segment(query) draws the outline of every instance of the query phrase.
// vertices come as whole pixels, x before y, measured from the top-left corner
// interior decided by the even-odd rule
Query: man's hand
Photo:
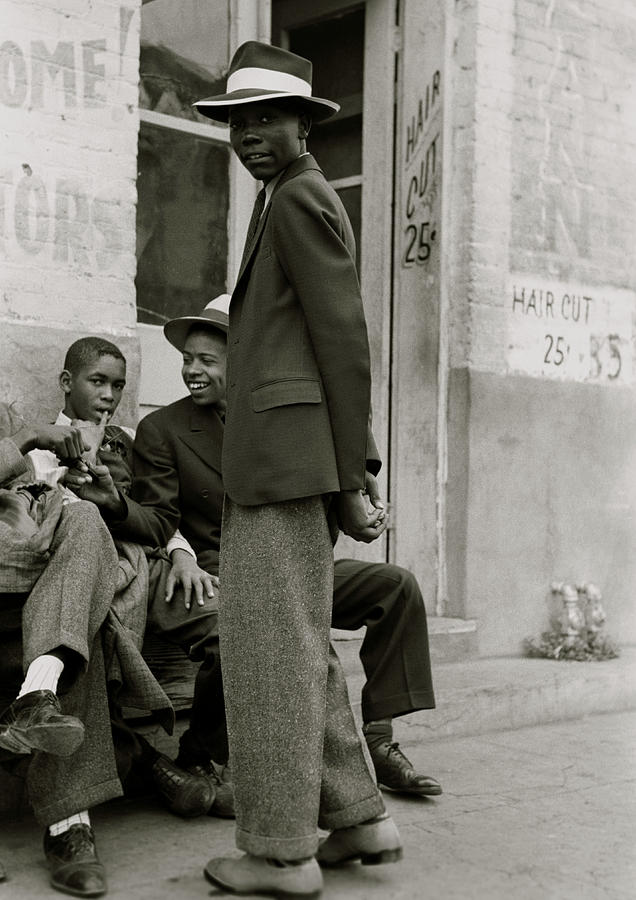
[[[74,491],[81,499],[93,502],[100,508],[115,514],[122,512],[122,500],[114,483],[108,467],[104,465],[98,465],[92,466],[90,472],[88,466],[81,460],[77,460],[73,468],[69,469],[64,481],[67,487]]]
[[[214,586],[219,587],[219,580],[217,576],[213,576],[199,567],[195,558],[185,550],[177,549],[171,553],[172,567],[167,579],[165,602],[171,602],[176,588],[180,585],[183,591],[185,608],[189,610],[191,606],[193,591],[198,606],[203,606],[205,602],[204,594],[210,599],[214,597]]]
[[[365,473],[365,488],[364,493],[368,496],[369,500],[374,508],[380,511],[379,521],[385,521],[387,514],[386,506],[380,495],[377,481],[374,475],[367,471]]]
[[[337,496],[336,500],[339,523],[340,527],[343,532],[357,541],[369,543],[378,538],[386,528],[384,508],[375,508],[368,512],[365,496],[362,491],[342,491]],[[376,495],[376,500],[380,498]]]
[[[12,439],[23,454],[33,449],[51,450],[61,460],[79,458],[89,448],[83,439],[81,431],[78,427],[62,425],[26,425],[13,435]]]

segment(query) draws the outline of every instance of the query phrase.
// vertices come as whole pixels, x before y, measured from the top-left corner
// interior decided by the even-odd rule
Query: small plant
[[[606,635],[598,632],[594,632],[586,628],[575,638],[569,639],[558,631],[546,631],[542,633],[540,638],[529,638],[524,640],[523,645],[526,655],[537,658],[545,658],[561,660],[589,661],[594,660],[598,661],[616,658],[619,656],[619,647]]]
[[[523,643],[524,652],[529,656],[554,659],[583,661],[612,659],[618,657],[620,648],[602,630],[606,617],[600,590],[593,584],[583,584],[575,587],[571,584],[554,582],[551,587],[552,596],[561,598],[559,614],[552,617],[553,630],[543,632],[540,638],[526,638]]]

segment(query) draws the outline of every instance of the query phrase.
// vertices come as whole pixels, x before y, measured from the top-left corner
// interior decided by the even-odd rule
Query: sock
[[[392,718],[388,717],[382,719],[369,721],[363,724],[363,732],[369,749],[372,750],[382,743],[387,742],[391,742],[393,737],[392,726]]]
[[[88,811],[86,810],[70,816],[62,820],[49,826],[49,832],[52,837],[58,836],[68,830],[72,826],[78,824],[84,824],[90,826],[90,820]]]
[[[39,690],[51,690],[54,694],[57,690],[58,682],[64,668],[64,663],[56,656],[47,654],[38,657],[32,661],[27,670],[24,681],[17,696],[21,698],[24,694]]]

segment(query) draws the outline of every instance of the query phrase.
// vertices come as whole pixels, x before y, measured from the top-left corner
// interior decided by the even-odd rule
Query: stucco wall
[[[47,0],[2,0],[3,31],[0,46],[0,330],[0,386],[3,400],[17,401],[20,410],[53,410],[59,406],[59,394],[55,381],[65,349],[76,337],[89,333],[106,335],[121,345],[129,360],[132,388],[123,411],[128,420],[134,415],[138,348],[135,333],[135,221],[138,106],[139,1],[71,0],[61,4]]]
[[[479,620],[480,650],[485,655],[519,652],[521,639],[547,626],[546,594],[553,579],[598,582],[608,602],[609,630],[623,641],[636,641],[634,484],[636,480],[636,422],[634,417],[633,324],[636,307],[636,268],[632,249],[636,241],[636,20],[626,4],[559,0],[517,0],[509,5],[481,0],[456,4],[454,78],[452,177],[448,183],[455,242],[449,247],[451,312],[447,517],[448,609]]]

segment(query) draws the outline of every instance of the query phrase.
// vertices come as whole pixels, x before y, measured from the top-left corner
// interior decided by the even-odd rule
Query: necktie
[[[242,269],[249,255],[254,237],[256,233],[261,216],[265,206],[265,188],[261,188],[256,198],[251,218],[249,224],[240,268]]]

